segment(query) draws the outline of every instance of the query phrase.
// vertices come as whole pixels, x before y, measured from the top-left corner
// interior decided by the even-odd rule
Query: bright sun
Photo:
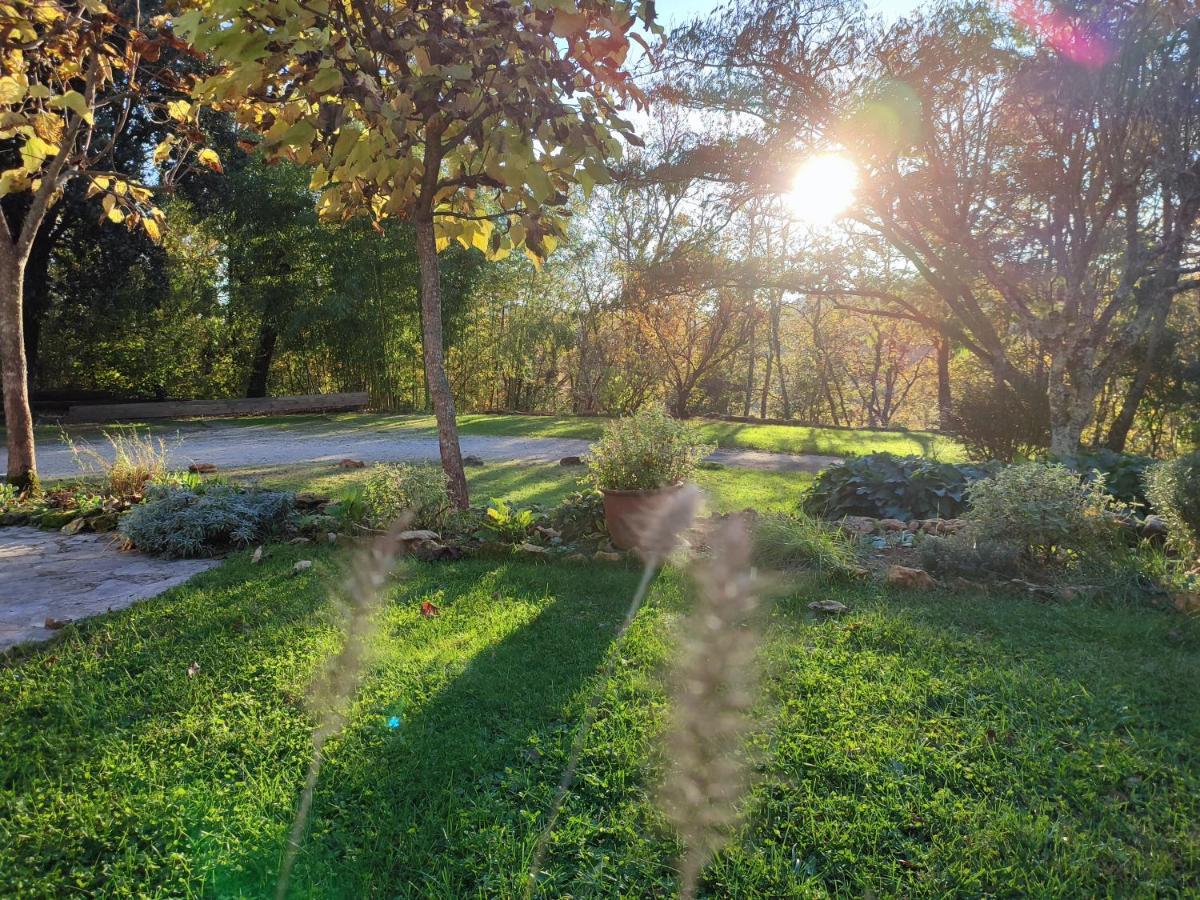
[[[795,215],[803,221],[813,225],[828,225],[837,219],[853,202],[858,181],[858,171],[852,160],[833,152],[809,157],[797,170],[788,199]]]

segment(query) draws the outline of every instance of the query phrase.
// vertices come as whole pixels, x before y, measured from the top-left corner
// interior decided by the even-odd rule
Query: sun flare
[[[801,220],[813,225],[827,225],[832,223],[853,203],[859,178],[857,166],[849,159],[834,152],[810,157],[802,163],[796,173],[788,199],[794,214]]]

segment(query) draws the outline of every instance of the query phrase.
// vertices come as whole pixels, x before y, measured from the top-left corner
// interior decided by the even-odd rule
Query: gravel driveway
[[[272,425],[242,425],[216,422],[201,426],[182,426],[175,435],[167,438],[171,466],[182,468],[193,462],[212,463],[221,469],[304,463],[334,463],[346,457],[367,462],[436,460],[438,456],[437,436],[341,426],[334,424],[291,428]],[[460,435],[462,453],[493,461],[554,462],[565,456],[585,455],[590,442],[578,439]],[[727,465],[773,471],[814,472],[841,460],[833,456],[774,454],[761,450],[717,450],[708,459]],[[38,443],[38,473],[44,478],[73,477],[80,471],[69,448],[58,439]],[[109,449],[101,439],[94,445],[102,451]]]

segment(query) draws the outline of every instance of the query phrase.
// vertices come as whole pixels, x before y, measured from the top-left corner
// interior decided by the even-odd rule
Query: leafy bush
[[[152,488],[146,501],[136,506],[120,520],[119,530],[135,547],[147,553],[175,558],[212,556],[228,549],[257,542],[288,528],[294,520],[294,493],[258,490],[243,490],[219,484],[199,492],[170,488]]]
[[[1144,485],[1146,471],[1155,462],[1152,458],[1135,454],[1120,453],[1104,448],[1080,452],[1069,458],[1061,460],[1063,464],[1091,482],[1102,476],[1105,489],[1115,499],[1127,505],[1145,509],[1149,504]]]
[[[369,528],[384,529],[402,515],[411,515],[410,528],[441,530],[452,508],[444,472],[437,466],[398,463],[376,466],[371,469],[363,485],[361,496],[365,511],[363,521]]]
[[[1149,467],[1145,476],[1145,487],[1151,506],[1168,524],[1168,539],[1172,547],[1190,560],[1200,555],[1200,450],[1176,459],[1160,462]]]
[[[647,408],[630,417],[616,420],[608,425],[599,441],[592,445],[587,463],[591,477],[597,488],[613,490],[651,490],[681,483],[690,478],[699,462],[713,450],[715,446],[704,444],[695,429],[686,423],[668,416],[662,409]]]
[[[165,440],[136,432],[106,432],[102,433],[111,448],[111,460],[105,453],[88,443],[77,444],[64,433],[64,438],[81,470],[86,473],[98,473],[102,479],[102,492],[109,496],[124,499],[139,499],[144,495],[149,484],[163,479],[168,470],[167,464],[168,448]]]
[[[978,541],[968,534],[956,534],[944,537],[932,535],[924,537],[918,545],[921,565],[935,575],[971,577],[988,576],[1009,576],[1021,570],[1023,563],[1021,546],[1006,540]]]
[[[1039,391],[1029,395],[1016,391],[1004,383],[999,385],[969,385],[957,398],[952,408],[948,430],[965,446],[971,459],[1010,462],[1027,458],[1049,445],[1050,429],[1049,407],[1045,392]]]
[[[877,453],[851,459],[826,469],[817,476],[812,489],[805,499],[804,506],[811,513],[834,519],[853,515],[906,520],[959,516],[964,508],[967,488],[971,483],[989,475],[990,468],[967,464],[938,463],[919,457],[897,457],[888,453]]]
[[[758,519],[754,537],[754,559],[757,564],[775,569],[802,568],[833,573],[848,573],[857,569],[855,542],[850,536],[820,520],[804,514],[790,515],[776,513],[762,515]]]
[[[541,516],[539,511],[529,507],[516,507],[500,499],[492,499],[486,511],[482,526],[502,541],[515,544],[523,542],[531,535]]]
[[[574,493],[564,498],[560,504],[550,512],[550,526],[560,533],[564,542],[571,543],[593,535],[602,536],[607,532],[603,508],[603,496],[598,490],[582,490]]]
[[[1005,468],[971,486],[968,492],[969,508],[965,516],[976,543],[1007,543],[1019,547],[1029,562],[1044,565],[1076,559],[1091,563],[1102,563],[1105,552],[1110,552],[1120,544],[1122,526],[1118,517],[1121,507],[1107,494],[1102,475],[1090,481],[1081,480],[1075,472],[1059,464],[1025,463]]]

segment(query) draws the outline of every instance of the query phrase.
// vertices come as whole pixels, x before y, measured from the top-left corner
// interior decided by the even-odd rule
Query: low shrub
[[[971,578],[997,576],[1008,576],[1021,571],[1024,566],[1021,547],[1016,543],[1004,540],[977,541],[968,534],[956,534],[948,536],[925,536],[918,545],[918,553],[922,567],[937,576],[957,576]]]
[[[606,427],[601,438],[591,446],[587,463],[592,480],[597,488],[613,490],[651,490],[682,483],[691,478],[697,466],[715,447],[702,442],[697,431],[687,423],[671,417],[661,409],[647,408],[630,417],[615,420]]]
[[[559,505],[549,512],[550,526],[560,533],[565,543],[572,543],[588,537],[601,537],[607,533],[603,508],[603,495],[596,489],[575,492],[565,497]]]
[[[1075,472],[1059,464],[1024,463],[1005,468],[971,485],[968,491],[969,507],[964,517],[968,520],[970,534],[978,544],[1010,544],[1018,547],[1028,563],[1041,567],[1072,561],[1095,565],[1104,563],[1105,557],[1122,544],[1123,527],[1119,518],[1122,508],[1106,491],[1103,476],[1083,481]]]
[[[488,506],[482,523],[485,530],[489,532],[498,540],[505,543],[519,544],[525,541],[533,534],[536,527],[544,517],[540,511],[531,507],[516,507],[501,499],[492,499]]]
[[[844,575],[857,569],[856,541],[842,531],[806,514],[791,515],[775,513],[762,515],[758,518],[754,536],[754,562],[764,567],[778,569],[801,568]]]
[[[1166,521],[1168,528],[1168,540],[1172,548],[1189,560],[1200,557],[1200,450],[1178,458],[1157,463],[1148,468],[1145,474],[1145,487],[1148,498],[1155,511]]]
[[[967,490],[970,484],[988,475],[992,469],[984,466],[935,462],[919,457],[898,457],[888,453],[877,453],[854,458],[828,468],[819,474],[802,505],[810,513],[832,519],[848,516],[865,516],[877,518],[895,518],[903,520],[958,517],[965,508]]]
[[[387,528],[402,515],[410,516],[409,528],[441,530],[453,508],[449,497],[446,476],[440,467],[397,463],[376,466],[371,469],[362,486],[363,524],[371,528],[380,529]]]
[[[1028,394],[1016,391],[1006,384],[968,385],[955,400],[951,413],[948,431],[964,445],[970,458],[976,460],[996,460],[1008,463],[1028,458],[1049,445],[1050,431],[1049,407],[1044,390]]]
[[[1135,454],[1121,453],[1104,448],[1087,451],[1082,451],[1059,462],[1091,482],[1102,476],[1104,488],[1110,496],[1124,504],[1144,510],[1150,505],[1145,490],[1145,473],[1154,462],[1152,458]]]
[[[146,553],[174,558],[209,557],[228,550],[258,542],[288,529],[294,521],[294,493],[240,489],[225,485],[217,485],[200,492],[171,488],[151,488],[147,500],[131,509],[121,520],[117,530],[136,548]]]

